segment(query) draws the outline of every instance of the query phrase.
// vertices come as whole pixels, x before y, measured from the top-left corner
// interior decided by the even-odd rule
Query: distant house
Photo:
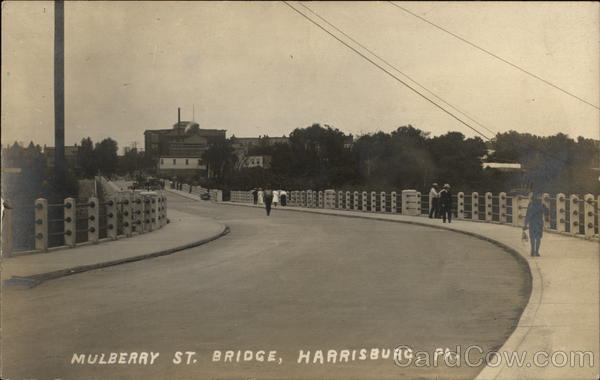
[[[240,163],[240,168],[247,168],[260,167],[266,169],[270,169],[271,165],[272,157],[269,155],[254,155],[252,156],[246,156]]]
[[[483,162],[482,165],[483,169],[489,168],[492,169],[496,169],[500,171],[507,172],[518,172],[523,170],[522,165],[518,163],[503,163],[487,162]]]
[[[185,177],[206,176],[207,172],[207,167],[200,156],[195,156],[189,155],[187,156],[160,156],[158,164],[158,176],[170,178],[174,177]]]
[[[68,168],[80,168],[78,157],[79,146],[76,144],[72,146],[65,146],[64,149],[65,160]],[[46,160],[46,166],[53,169],[55,160],[55,147],[50,147],[44,146],[43,154]]]

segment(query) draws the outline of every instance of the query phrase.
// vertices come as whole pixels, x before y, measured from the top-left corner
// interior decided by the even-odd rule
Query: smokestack
[[[178,123],[177,125],[179,126],[181,120],[180,119],[180,109],[178,106]]]

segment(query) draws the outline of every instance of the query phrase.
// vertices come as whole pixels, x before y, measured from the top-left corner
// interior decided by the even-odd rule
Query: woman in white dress
[[[264,192],[261,187],[260,189],[259,187],[258,192],[258,203],[259,205],[263,205],[264,203]]]
[[[278,190],[274,190],[273,193],[273,206],[275,207],[277,206],[279,202],[280,192]]]

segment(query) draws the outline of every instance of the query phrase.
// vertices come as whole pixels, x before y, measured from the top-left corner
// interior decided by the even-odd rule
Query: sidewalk
[[[140,235],[109,242],[72,248],[66,248],[61,250],[6,258],[2,260],[2,275],[3,285],[33,287],[44,281],[86,271],[169,254],[209,242],[227,233],[228,227],[212,219],[180,212],[173,210],[169,210],[168,215],[170,222],[161,229]]]
[[[287,211],[304,212],[417,224],[447,229],[485,239],[499,245],[528,265],[532,279],[532,290],[528,304],[512,334],[498,351],[500,355],[515,353],[526,356],[528,365],[509,367],[504,359],[499,366],[486,366],[478,376],[477,380],[495,379],[499,380],[568,379],[599,379],[600,339],[599,332],[600,308],[600,243],[553,233],[544,233],[540,252],[542,256],[534,258],[529,255],[529,244],[521,243],[521,229],[513,226],[457,220],[445,225],[440,219],[392,214],[293,207],[278,207],[273,210],[271,217],[276,217],[278,212]],[[574,352],[593,352],[593,368],[590,364],[588,356],[584,366],[579,366],[579,356],[575,356],[577,365],[573,366],[567,361],[565,366],[560,366],[564,358],[562,352],[566,353],[569,359]],[[549,361],[554,353],[558,352],[556,365],[539,366],[532,362],[535,352],[542,352],[538,362]],[[259,207],[250,204],[223,202],[221,204],[246,207]]]
[[[165,187],[164,191],[170,192],[177,195],[193,200],[200,201],[201,199],[199,195],[195,193],[190,193],[186,191],[178,190]],[[210,200],[206,200],[207,202]]]

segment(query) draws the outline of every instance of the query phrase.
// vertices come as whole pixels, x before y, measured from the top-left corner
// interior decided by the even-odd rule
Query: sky
[[[143,147],[143,132],[147,129],[170,128],[177,120],[177,107],[181,107],[183,120],[195,119],[202,128],[226,129],[228,136],[288,135],[292,130],[316,123],[327,124],[354,135],[380,131],[389,132],[407,123],[436,135],[457,130],[470,137],[477,134],[369,63],[281,2],[126,2],[74,1],[65,3],[65,65],[66,143],[70,145],[90,136],[95,142],[110,136],[122,147],[136,142]],[[386,2],[308,2],[304,4],[419,83],[485,126],[488,131],[444,105],[452,112],[487,135],[512,130],[540,135],[565,134],[600,139],[600,111],[555,89],[466,44]],[[600,106],[599,69],[600,6],[593,2],[403,2],[399,5],[596,105]],[[18,141],[53,146],[53,34],[54,11],[52,2],[2,2],[2,144]],[[290,4],[303,10],[297,1]]]

